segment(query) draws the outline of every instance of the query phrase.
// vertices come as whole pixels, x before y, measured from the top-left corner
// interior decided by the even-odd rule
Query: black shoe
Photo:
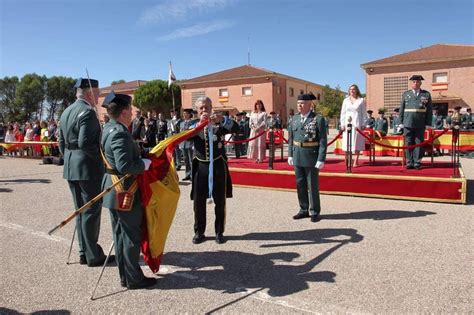
[[[418,164],[413,167],[417,170],[420,170],[421,169],[421,165]]]
[[[191,178],[190,176],[187,176],[185,177],[181,180],[185,181],[189,180],[190,182]]]
[[[218,233],[220,234],[217,234],[215,240],[217,244],[222,244],[226,242],[226,240],[222,233]]]
[[[157,282],[156,278],[152,278],[144,277],[144,279],[138,283],[133,285],[127,285],[127,286],[129,290],[140,289],[149,287],[154,286]]]
[[[304,213],[299,213],[293,216],[294,221],[295,220],[297,220],[310,217],[308,213],[302,214]]]
[[[311,215],[311,222],[317,222],[321,221],[321,219],[319,215]]]
[[[105,261],[107,257],[108,256],[104,256],[103,258],[98,261],[94,263],[88,263],[86,264],[90,267],[96,267],[103,266]],[[115,255],[110,255],[107,262],[107,265],[109,265],[115,262]]]
[[[178,165],[176,168],[177,171],[181,170],[181,165]]]
[[[121,280],[120,283],[122,287],[127,287],[127,283],[126,280]]]
[[[412,165],[406,165],[406,167],[404,168],[408,169],[412,169],[415,167]]]
[[[199,244],[205,241],[205,236],[202,234],[195,234],[192,240],[193,244]]]
[[[86,256],[84,255],[80,255],[79,260],[79,264],[82,265],[86,265],[87,263]]]

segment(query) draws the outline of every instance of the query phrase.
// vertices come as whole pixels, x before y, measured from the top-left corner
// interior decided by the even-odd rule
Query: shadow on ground
[[[28,183],[39,183],[46,184],[51,183],[51,180],[47,179],[10,179],[6,180],[0,180],[0,183],[3,183],[3,185],[19,184]]]
[[[474,180],[467,180],[466,195],[466,204],[468,205],[470,205],[474,204]]]
[[[400,219],[422,217],[437,214],[434,212],[418,210],[420,211],[388,210],[376,210],[372,211],[366,211],[356,212],[342,213],[321,215],[321,219],[326,220],[387,220]]]
[[[164,275],[156,286],[162,290],[190,289],[200,287],[208,289],[217,290],[227,293],[246,292],[248,288],[253,289],[266,289],[270,296],[286,296],[309,288],[308,282],[335,282],[336,273],[329,271],[312,271],[320,262],[345,245],[362,241],[364,237],[352,229],[317,229],[292,232],[251,233],[240,236],[229,236],[227,240],[245,240],[279,242],[278,244],[267,244],[261,247],[269,247],[320,244],[331,245],[318,247],[320,254],[308,261],[299,260],[300,254],[293,252],[276,252],[261,255],[237,251],[195,252],[182,253],[178,252],[170,252],[165,254],[163,258],[163,265],[177,266],[180,270]]]

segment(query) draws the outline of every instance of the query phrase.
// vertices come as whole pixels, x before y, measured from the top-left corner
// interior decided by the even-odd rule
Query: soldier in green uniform
[[[379,132],[381,136],[383,136],[387,135],[388,129],[388,122],[387,118],[384,117],[384,111],[380,110],[379,109],[378,113],[380,116],[376,119],[374,127],[374,130]]]
[[[300,208],[298,213],[292,217],[296,220],[311,217],[311,222],[319,222],[321,209],[319,191],[319,172],[323,167],[326,159],[327,143],[327,136],[325,120],[322,116],[318,115],[311,109],[312,105],[312,100],[316,99],[313,94],[300,94],[298,97],[297,106],[298,112],[293,118],[289,126],[288,151],[288,164],[294,166],[296,181],[298,199]]]
[[[148,278],[144,276],[139,263],[140,253],[141,227],[144,210],[142,206],[136,176],[131,176],[104,197],[104,206],[110,209],[115,249],[121,284],[129,289],[138,289],[152,286],[157,283],[155,278]],[[111,92],[104,100],[103,107],[107,107],[107,112],[111,119],[104,127],[101,142],[103,150],[103,158],[106,165],[106,173],[101,184],[104,190],[126,174],[139,175],[150,167],[151,160],[141,158],[139,148],[128,129],[132,121],[131,97],[124,94],[115,94]]]
[[[471,108],[467,108],[466,112],[467,113],[463,115],[461,119],[462,129],[465,130],[472,130],[474,126],[474,116],[472,115]]]
[[[432,100],[429,92],[420,88],[424,78],[420,75],[413,75],[410,79],[412,82],[412,89],[403,93],[400,108],[400,125],[404,130],[405,145],[408,146],[418,144],[423,142],[425,129],[426,126],[430,127],[432,118]],[[420,169],[421,165],[421,160],[424,152],[420,146],[415,148],[406,150],[406,169]]]
[[[398,127],[400,124],[399,108],[395,108],[394,111],[392,124],[393,134],[395,135],[399,135],[403,134],[403,130]]]
[[[371,110],[367,110],[367,116],[365,126],[366,124],[366,128],[373,129],[375,126],[375,118],[372,117],[373,111]]]
[[[435,130],[443,130],[444,128],[444,117],[438,112],[438,108],[435,104],[435,106],[433,106],[433,111],[431,127]]]
[[[67,180],[71,191],[76,209],[81,207],[101,192],[101,181],[104,173],[104,169],[99,150],[101,127],[93,106],[97,102],[99,93],[97,80],[79,78],[75,84],[77,101],[65,109],[60,118],[59,149],[64,158],[63,178]],[[79,246],[80,264],[91,266],[99,266],[103,264],[106,257],[98,242],[101,218],[101,200],[76,217],[76,226]],[[110,262],[115,258],[111,257]]]

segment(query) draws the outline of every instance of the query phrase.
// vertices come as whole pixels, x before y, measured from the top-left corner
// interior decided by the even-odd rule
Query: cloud
[[[175,20],[181,20],[190,14],[195,13],[201,13],[221,9],[236,1],[237,0],[165,0],[165,1],[143,12],[138,21],[139,24],[146,24],[144,25],[155,24]]]
[[[175,40],[181,38],[192,37],[202,35],[221,30],[227,28],[231,27],[235,24],[231,21],[215,21],[210,23],[202,23],[196,24],[190,27],[181,28],[173,31],[170,34],[159,37],[158,36],[158,40],[163,41]]]

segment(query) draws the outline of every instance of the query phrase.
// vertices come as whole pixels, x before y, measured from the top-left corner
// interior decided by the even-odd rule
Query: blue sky
[[[117,79],[134,80],[167,79],[168,62],[172,60],[174,73],[178,79],[186,79],[246,64],[249,36],[252,65],[321,84],[338,85],[345,90],[352,83],[356,83],[365,91],[365,76],[359,64],[439,43],[474,44],[473,21],[474,12],[472,0],[436,0],[406,1],[362,0],[358,1],[326,0],[177,0],[135,1],[115,0],[1,0],[1,77],[35,72],[49,76],[60,75],[75,77],[86,76],[85,69],[104,86]]]

